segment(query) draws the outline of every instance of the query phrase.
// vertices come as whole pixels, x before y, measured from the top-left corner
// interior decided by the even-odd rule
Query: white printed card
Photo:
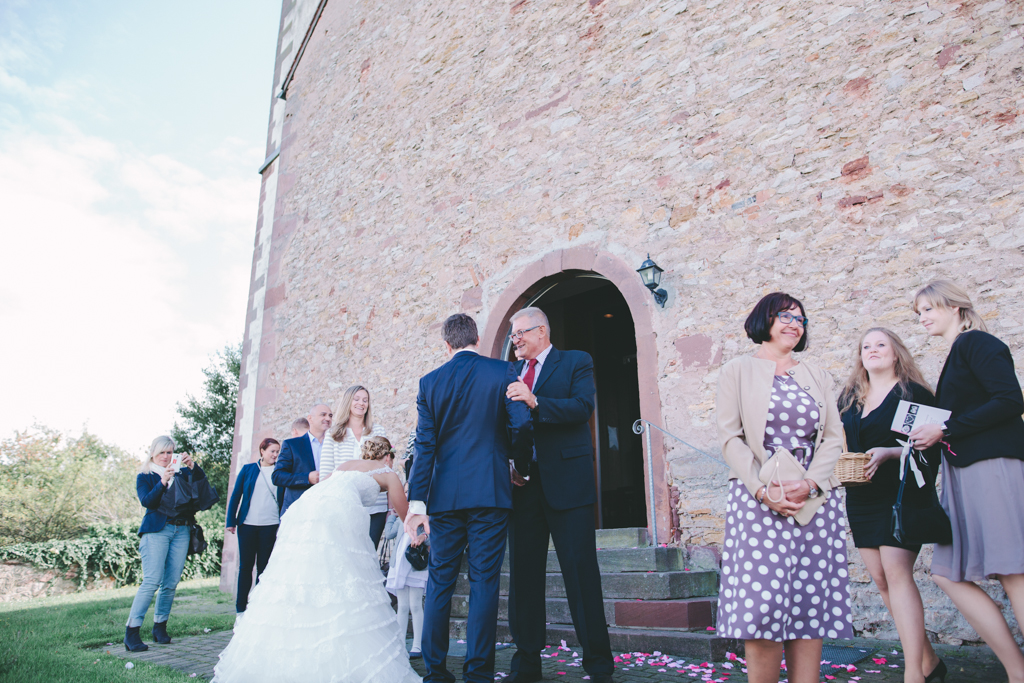
[[[921,404],[900,400],[891,428],[894,432],[909,434],[914,428],[930,424],[944,425],[951,415],[950,411]]]

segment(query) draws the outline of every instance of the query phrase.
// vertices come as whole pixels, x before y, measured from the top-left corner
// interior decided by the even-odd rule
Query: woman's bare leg
[[[778,683],[780,676],[780,669],[784,650],[783,643],[762,639],[745,640],[745,655],[749,683]],[[797,683],[791,676],[790,680]]]
[[[788,678],[791,683],[816,683],[820,682],[821,659],[823,639],[796,639],[785,642],[785,650]]]
[[[884,546],[879,549],[881,562],[889,589],[889,609],[893,616],[905,656],[904,683],[923,683],[926,676],[934,670],[939,660],[933,649],[925,631],[923,605],[919,590],[913,576],[913,569],[918,553],[901,548]]]
[[[1024,656],[1014,639],[998,605],[977,585],[969,581],[956,582],[940,576],[932,575],[935,582],[951,599],[957,608],[970,624],[993,650],[1006,670],[1009,683],[1024,683]],[[1014,590],[1016,590],[1015,581],[1011,581]]]
[[[888,611],[891,613],[892,609],[890,602],[889,590],[879,548],[858,548],[858,551],[864,564],[877,588]]]

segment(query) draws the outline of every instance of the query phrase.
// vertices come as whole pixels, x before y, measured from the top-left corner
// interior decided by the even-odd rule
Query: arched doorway
[[[606,309],[614,316],[607,321],[614,321],[619,310],[619,320],[630,319],[633,327],[632,347],[635,361],[631,394],[637,397],[639,415],[634,407],[621,409],[619,420],[611,419],[610,410],[602,428],[601,406],[610,400],[603,400],[598,386],[598,417],[592,425],[596,445],[610,450],[611,425],[621,451],[625,439],[633,438],[626,416],[641,417],[655,425],[662,426],[656,338],[652,318],[656,314],[653,299],[633,268],[616,255],[583,246],[549,252],[523,268],[509,283],[495,301],[487,303],[486,322],[481,339],[481,351],[495,358],[508,357],[507,334],[510,328],[508,318],[515,311],[532,304],[551,307],[554,314],[561,305],[562,316],[577,310],[577,304],[590,298],[593,303],[617,304],[619,309]],[[671,522],[670,499],[663,441],[656,429],[650,434],[650,472],[642,458],[645,497],[643,507],[636,506],[624,515],[636,521],[636,508],[647,513],[647,523],[639,522],[634,526],[656,526],[660,542],[667,540]],[[632,355],[609,341],[606,350],[608,357]],[[553,322],[554,335],[566,334],[564,319],[562,325]],[[554,343],[581,343],[579,339],[554,337]],[[629,329],[623,324],[618,342],[625,344]],[[603,526],[616,523],[612,515]],[[606,461],[606,450],[601,453],[601,459]],[[647,504],[653,495],[653,507]],[[602,517],[607,506],[602,504]]]
[[[550,320],[552,345],[560,349],[586,351],[593,359],[597,394],[595,411],[591,418],[597,502],[595,512],[597,528],[619,528],[647,526],[647,510],[642,437],[633,433],[631,426],[640,416],[640,409],[635,329],[629,307],[622,295],[607,278],[592,272],[581,272],[568,279],[557,281],[526,302],[543,310]],[[505,342],[503,357],[515,361],[510,342]]]

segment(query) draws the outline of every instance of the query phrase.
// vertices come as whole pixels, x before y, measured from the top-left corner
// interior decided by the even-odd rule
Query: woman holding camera
[[[141,639],[139,632],[155,593],[156,602],[152,635],[156,643],[168,644],[172,641],[167,632],[167,623],[177,587],[187,558],[192,526],[195,522],[194,511],[182,512],[175,508],[173,495],[168,494],[181,478],[193,481],[204,480],[206,475],[188,454],[182,454],[180,463],[185,469],[178,473],[172,465],[175,443],[169,436],[159,436],[153,441],[147,459],[142,463],[136,484],[138,497],[146,511],[139,530],[143,580],[132,603],[124,640],[125,649],[134,652],[147,650],[148,646]]]
[[[998,657],[1007,672],[1009,683],[1024,683],[1024,658],[998,606],[975,581],[997,578],[1006,592],[1019,623],[1024,623],[1024,495],[1024,420],[1024,398],[1016,374],[1009,347],[990,333],[965,291],[949,280],[936,280],[917,292],[913,309],[930,336],[942,336],[951,346],[938,381],[936,396],[938,406],[952,413],[944,425],[925,425],[914,429],[909,436],[918,450],[943,443],[941,503],[951,521],[953,540],[950,545],[935,545],[931,569],[933,578]]]
[[[236,600],[236,614],[240,615],[245,612],[252,583],[252,572],[255,564],[257,583],[266,566],[274,546],[280,519],[280,509],[283,498],[283,487],[277,487],[272,484],[271,478],[280,448],[280,443],[272,438],[265,438],[259,446],[260,460],[246,464],[238,474],[227,509],[227,532],[235,533],[237,529],[239,560]]]

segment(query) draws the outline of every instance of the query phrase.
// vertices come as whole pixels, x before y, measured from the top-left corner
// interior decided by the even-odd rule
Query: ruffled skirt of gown
[[[359,472],[338,472],[326,481],[309,489],[283,516],[272,556],[256,587],[251,591],[248,606],[215,670],[215,683],[255,683],[264,681],[278,683],[421,683],[421,678],[410,668],[403,635],[398,625],[368,533],[369,516],[361,499],[380,490],[373,478]]]

